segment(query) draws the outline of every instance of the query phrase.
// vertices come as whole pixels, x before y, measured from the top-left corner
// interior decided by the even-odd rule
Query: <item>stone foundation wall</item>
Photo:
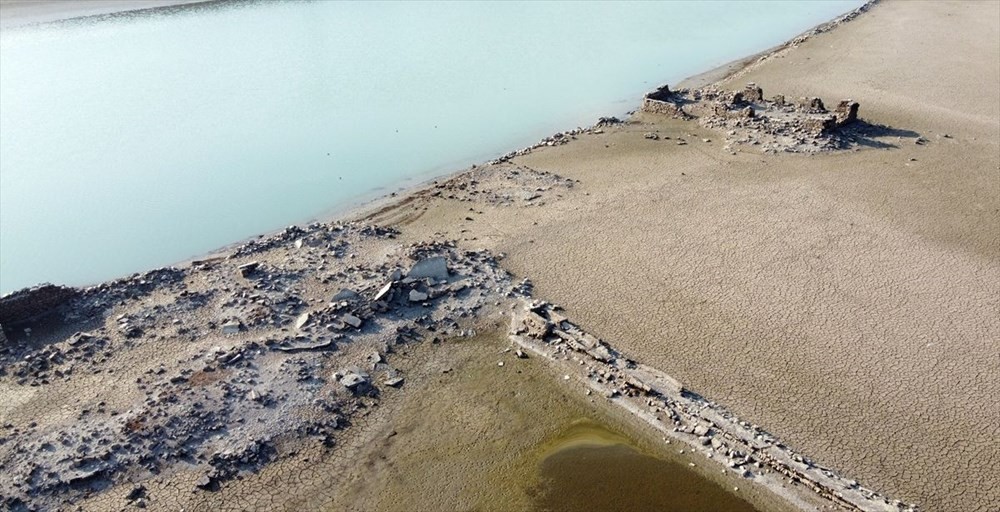
[[[647,97],[642,100],[641,110],[645,112],[668,115],[675,117],[686,118],[687,114],[676,104],[664,101],[652,99]]]
[[[25,289],[12,293],[0,298],[0,324],[8,328],[34,319],[50,312],[79,294],[79,290],[74,288],[49,284],[45,284]]]

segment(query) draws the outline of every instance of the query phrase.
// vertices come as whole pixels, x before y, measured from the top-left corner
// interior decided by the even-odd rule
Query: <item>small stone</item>
[[[420,302],[424,301],[428,299],[428,294],[421,292],[417,290],[411,290],[409,293],[409,302]]]
[[[377,302],[377,301],[381,300],[387,296],[391,290],[393,282],[394,281],[390,281],[383,286],[376,295],[373,300]]]
[[[346,288],[342,288],[331,300],[333,302],[347,301],[356,300],[360,299],[361,297],[358,293]]]
[[[302,329],[305,325],[309,323],[310,319],[310,313],[307,312],[300,315],[297,319],[295,323],[295,329]]]
[[[129,493],[127,494],[126,499],[128,501],[135,501],[140,499],[144,497],[146,492],[146,488],[142,485],[135,485]]]
[[[340,379],[340,383],[350,390],[353,390],[362,385],[368,382],[368,378],[360,374],[352,372],[350,372]]]
[[[355,328],[359,328],[362,324],[362,319],[359,318],[351,314],[346,314],[341,318],[345,323]]]
[[[241,328],[241,323],[235,320],[232,320],[222,325],[221,329],[223,334],[235,334],[239,332]]]
[[[384,380],[384,383],[389,386],[394,387],[399,387],[403,384],[404,380],[402,377],[395,377]]]
[[[237,268],[241,276],[245,278],[247,277],[257,270],[260,264],[259,262],[255,261],[238,266]]]
[[[201,477],[195,482],[195,486],[200,489],[207,490],[211,488],[212,484],[212,480],[209,475],[206,474]]]

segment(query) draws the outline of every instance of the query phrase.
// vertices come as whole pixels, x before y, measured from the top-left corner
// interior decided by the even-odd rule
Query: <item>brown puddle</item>
[[[578,422],[546,448],[538,465],[538,482],[529,492],[533,497],[535,510],[540,512],[579,511],[624,511],[689,512],[704,511],[755,512],[759,509],[692,470],[677,462],[665,460],[643,453],[625,438],[593,422]]]

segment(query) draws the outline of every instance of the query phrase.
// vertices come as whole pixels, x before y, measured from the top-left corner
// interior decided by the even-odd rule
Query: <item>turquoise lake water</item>
[[[601,115],[620,115],[636,107],[643,92],[775,45],[815,25],[861,5],[861,0],[803,2],[417,3],[264,2],[216,5],[150,14],[87,19],[0,30],[0,293],[43,282],[84,285],[180,261],[250,236],[327,215],[405,186],[523,147],[557,131],[591,124]]]

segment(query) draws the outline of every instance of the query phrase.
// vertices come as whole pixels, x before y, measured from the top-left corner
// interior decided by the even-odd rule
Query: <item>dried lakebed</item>
[[[0,506],[14,510],[69,507],[98,510],[135,506],[157,509],[404,509],[423,499],[427,508],[553,508],[560,496],[588,494],[566,460],[598,456],[598,466],[632,465],[649,469],[642,476],[676,475],[713,507],[755,507],[768,510],[825,508],[880,511],[913,509],[800,454],[757,425],[746,422],[662,372],[635,361],[572,322],[557,306],[533,298],[529,279],[516,280],[500,266],[504,256],[475,248],[475,239],[405,241],[400,230],[361,222],[333,222],[291,227],[182,268],[164,268],[83,290],[41,288],[4,298],[5,311],[27,311],[0,349],[0,472]],[[419,197],[465,202],[474,207],[543,208],[571,192],[574,181],[510,163],[504,158],[421,191],[395,205],[396,209]],[[628,435],[635,446],[574,447],[545,453],[581,417]],[[598,134],[622,122],[605,119],[597,126],[556,135],[534,147],[562,145],[580,135]],[[645,496],[653,504],[667,486]]]
[[[410,467],[389,480],[412,478],[430,461],[438,461],[441,477],[473,466],[491,472],[509,437],[508,454],[516,459],[532,448],[517,426],[537,422],[534,404],[568,394],[567,387],[605,418],[628,411],[656,428],[652,431],[634,422],[630,428],[661,439],[658,450],[677,447],[690,466],[739,483],[740,492],[767,502],[763,488],[773,489],[797,507],[828,503],[859,510],[894,510],[905,508],[793,452],[764,431],[732,417],[724,409],[688,391],[667,376],[631,361],[561,316],[555,306],[532,300],[529,280],[513,281],[495,256],[445,240],[402,244],[395,229],[355,223],[314,224],[245,243],[230,253],[180,269],[162,269],[81,291],[50,316],[36,320],[9,340],[2,353],[3,437],[0,454],[3,507],[15,510],[79,505],[86,509],[113,509],[128,504],[157,508],[369,507],[364,489],[386,472],[373,469],[382,459],[393,465],[407,457],[372,453],[375,441],[406,437],[405,429],[391,430],[395,410],[422,400],[402,398],[412,386],[438,404],[465,403],[468,409],[430,416],[467,424],[481,452],[468,463],[462,445],[433,448],[439,429],[412,425]],[[524,385],[520,365],[534,364],[532,399],[495,397],[469,404],[463,389],[443,394],[429,376],[447,378],[458,369],[445,361],[462,353],[458,346],[492,350],[493,380],[485,380],[493,393]],[[443,504],[468,494],[491,503],[516,503],[518,494],[496,501],[479,479],[450,478],[468,485],[430,496]],[[479,421],[521,399],[523,422]],[[512,341],[503,346],[470,340],[479,332],[503,332],[509,325]],[[542,383],[555,367],[561,377],[562,393],[546,392]],[[562,405],[562,424],[579,416],[581,408]],[[533,442],[540,442],[559,422],[542,422]],[[407,363],[410,352],[426,354],[420,364]],[[483,369],[460,372],[482,381]],[[408,490],[427,489],[428,481],[418,481]]]

